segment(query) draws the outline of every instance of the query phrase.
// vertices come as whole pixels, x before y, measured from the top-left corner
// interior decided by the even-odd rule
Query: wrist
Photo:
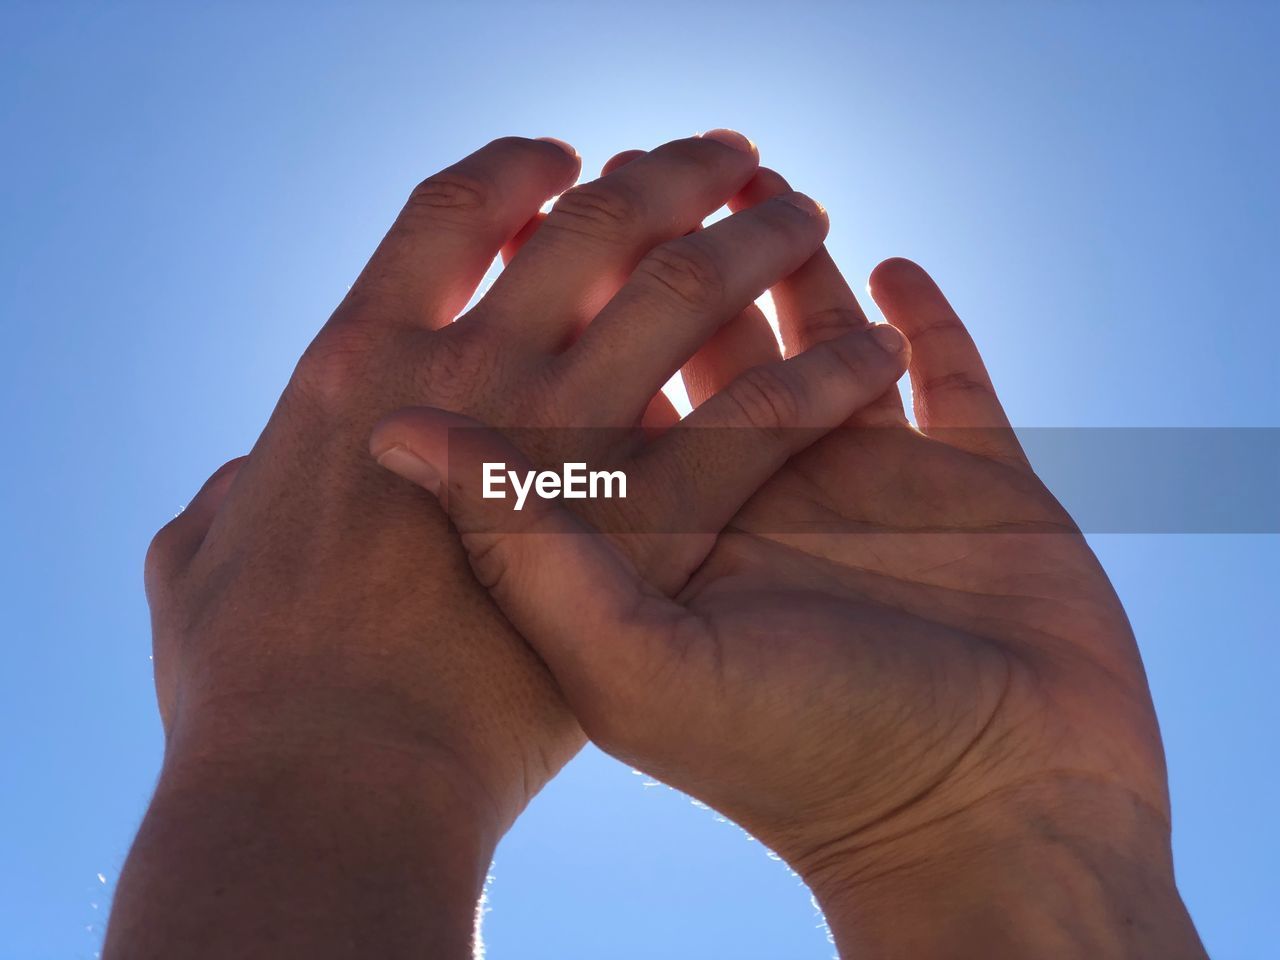
[[[1174,883],[1167,822],[1153,809],[1125,792],[1087,791],[1051,797],[1023,789],[1016,798],[982,804],[915,829],[908,835],[860,842],[807,861],[800,870],[822,908],[842,956],[934,958],[988,957],[1137,958],[1176,960],[1206,957]]]
[[[363,776],[377,778],[379,764],[429,771],[435,780],[456,784],[455,792],[467,795],[476,816],[484,816],[489,827],[501,833],[508,829],[530,799],[581,744],[581,732],[559,701],[549,701],[542,717],[514,716],[473,688],[441,676],[421,676],[409,669],[394,674],[379,665],[376,673],[354,657],[343,664],[272,665],[278,676],[267,682],[215,669],[190,669],[166,724],[166,758],[188,765],[212,757],[244,764],[256,756],[266,765],[360,765]],[[502,690],[500,676],[490,686]]]
[[[243,746],[227,740],[171,741],[156,793],[127,863],[115,905],[105,956],[142,956],[161,944],[191,958],[225,956],[347,956],[361,954],[360,944],[377,942],[380,956],[472,957],[477,905],[501,828],[491,806],[456,765],[428,761],[397,748],[279,750],[279,742]]]

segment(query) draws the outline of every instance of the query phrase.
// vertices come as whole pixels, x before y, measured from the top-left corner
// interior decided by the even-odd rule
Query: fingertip
[[[795,208],[816,217],[826,218],[826,209],[822,204],[805,194],[795,191],[789,191],[777,195],[774,200]]]
[[[386,416],[375,424],[370,433],[369,451],[374,460],[387,469],[429,490],[444,502],[447,498],[442,491],[442,480],[453,477],[453,466],[485,458],[488,454],[507,450],[501,436],[470,417],[433,407],[404,407]]]
[[[761,166],[756,172],[752,182],[756,184],[758,188],[775,192],[781,192],[791,189],[789,182],[784,176],[771,167]]]
[[[891,257],[881,262],[872,270],[866,286],[873,297],[922,282],[933,283],[925,270],[913,261],[902,257]]]
[[[768,202],[781,204],[799,211],[807,216],[812,224],[817,227],[820,234],[818,240],[819,246],[829,232],[830,228],[829,218],[825,208],[822,204],[805,194],[793,190],[773,196]]]
[[[580,161],[581,157],[575,147],[563,140],[555,137],[546,136],[536,138],[538,141],[551,144],[559,148],[567,155]]]
[[[371,431],[369,441],[369,452],[376,461],[380,462],[383,456],[397,447],[409,449],[419,456],[431,452],[438,429],[436,410],[426,407],[410,407],[397,410],[385,416],[375,424]]]
[[[449,431],[451,427],[472,424],[468,418],[430,407],[410,407],[400,409],[384,417],[374,425],[369,438],[369,453],[381,467],[425,489],[444,502],[444,478],[448,475]]]
[[[567,179],[569,183],[575,182],[581,173],[583,162],[582,157],[572,145],[558,138],[552,137],[538,137],[534,142],[547,145],[555,148],[561,161],[567,160],[570,166],[571,174]]]
[[[910,343],[906,336],[895,327],[889,324],[876,324],[868,328],[868,334],[883,351],[894,358],[904,354],[902,358],[904,365],[909,357],[910,349]]]
[[[576,173],[581,167],[582,159],[575,148],[567,142],[555,137],[539,137],[533,138],[515,135],[497,137],[471,156],[487,154],[500,157],[504,156],[517,162],[536,156],[553,160],[559,164],[569,164]]]
[[[715,128],[698,135],[701,139],[712,140],[744,153],[750,154],[759,157],[759,152],[757,146],[752,140],[740,132],[729,128]]]
[[[647,151],[639,149],[629,149],[621,152],[613,156],[605,163],[601,169],[601,176],[606,176],[612,173],[638,158],[646,154]]]
[[[393,444],[384,448],[374,457],[380,466],[425,489],[434,495],[439,496],[442,483],[440,471],[410,448],[400,444]]]
[[[911,346],[909,340],[902,331],[888,324],[873,324],[816,345],[809,350],[826,348],[841,356],[857,358],[859,367],[867,371],[868,376],[886,387],[900,379],[908,371],[911,355]],[[861,398],[862,406],[871,401],[872,397]]]
[[[748,182],[730,202],[730,207],[735,211],[756,205],[775,196],[792,191],[789,183],[779,172],[767,167],[760,167]]]
[[[398,443],[398,419],[399,411],[384,417],[375,424],[370,433],[368,444],[368,450],[371,456],[375,461],[379,460],[382,454]]]

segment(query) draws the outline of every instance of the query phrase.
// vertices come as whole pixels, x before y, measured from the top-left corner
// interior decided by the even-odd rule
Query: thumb
[[[652,661],[666,626],[687,613],[643,580],[619,547],[557,501],[539,496],[528,459],[500,433],[466,417],[434,408],[407,408],[392,414],[374,427],[369,448],[379,464],[434,494],[457,530],[476,576],[509,620],[547,663],[576,711],[584,698],[599,696]],[[525,497],[494,495],[498,470],[515,472],[526,493]],[[504,491],[517,482],[508,476]]]

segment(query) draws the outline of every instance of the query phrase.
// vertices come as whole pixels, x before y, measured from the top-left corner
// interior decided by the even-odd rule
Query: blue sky
[[[1279,9],[1262,3],[972,3],[957,4],[187,4],[0,4],[0,314],[4,336],[4,466],[0,474],[3,647],[0,689],[0,959],[92,958],[118,871],[157,772],[162,739],[151,695],[148,625],[139,572],[146,542],[218,464],[250,447],[304,344],[340,298],[414,182],[498,134],[556,135],[576,144],[592,171],[613,153],[726,124],[752,135],[766,160],[831,210],[833,253],[858,285],[882,257],[905,254],[930,267],[974,330],[1015,423],[1022,426],[1278,426],[1275,264],[1280,250]],[[1176,863],[1183,892],[1215,958],[1269,958],[1280,949],[1276,756],[1280,537],[1111,534],[1092,538],[1137,628],[1165,733],[1174,799]],[[498,851],[487,932],[491,958],[828,957],[832,954],[804,888],[734,827],[591,751],[542,794]]]

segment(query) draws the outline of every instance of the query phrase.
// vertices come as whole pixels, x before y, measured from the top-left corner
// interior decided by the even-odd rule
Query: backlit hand
[[[886,326],[876,337],[859,331],[728,388],[699,412],[705,425],[732,427],[773,408],[770,391],[811,391],[804,432],[783,416],[772,441],[738,455],[715,444],[741,431],[710,430],[694,443],[645,438],[675,418],[658,389],[715,330],[819,250],[828,225],[819,206],[795,192],[766,199],[687,237],[752,178],[759,161],[751,142],[729,131],[658,147],[592,183],[565,191],[544,221],[538,207],[574,183],[579,158],[557,143],[513,138],[495,142],[419,186],[349,294],[309,347],[251,455],[218,471],[185,511],[156,536],[147,563],[158,695],[167,736],[164,770],[117,894],[106,956],[441,956],[467,953],[475,905],[494,844],[529,799],[583,742],[581,732],[545,668],[476,584],[444,515],[421,490],[377,466],[366,441],[377,419],[406,404],[424,404],[533,432],[540,460],[622,463],[645,489],[711,460],[738,459],[734,483],[694,502],[652,499],[658,524],[664,510],[704,510],[707,527],[718,527],[793,451],[889,388],[905,367],[902,336]],[[451,324],[502,247],[520,251],[477,305]],[[429,485],[410,449],[389,445],[377,451],[384,464]]]
[[[499,507],[476,497],[474,459],[440,456],[447,419],[408,410],[380,426],[374,442],[414,446],[446,472],[449,508],[482,582],[551,668],[587,733],[607,750],[724,812],[776,850],[816,889],[843,949],[871,956],[1199,956],[1199,945],[1174,890],[1168,850],[1168,804],[1160,740],[1136,646],[1121,605],[1084,540],[1024,459],[968,333],[928,275],[909,261],[887,261],[871,277],[871,292],[889,320],[910,336],[918,429],[907,426],[892,396],[795,457],[738,512],[689,580],[680,566],[655,564],[653,538],[598,534],[558,502],[537,502],[516,534]],[[822,254],[773,291],[789,353],[865,326],[866,320],[829,260]],[[745,315],[692,363],[691,392],[700,401],[769,352],[771,342],[758,317]],[[491,459],[515,456],[497,434],[477,433],[466,444]],[[750,188],[758,195],[783,186],[765,172]],[[748,430],[739,446],[768,433]]]

